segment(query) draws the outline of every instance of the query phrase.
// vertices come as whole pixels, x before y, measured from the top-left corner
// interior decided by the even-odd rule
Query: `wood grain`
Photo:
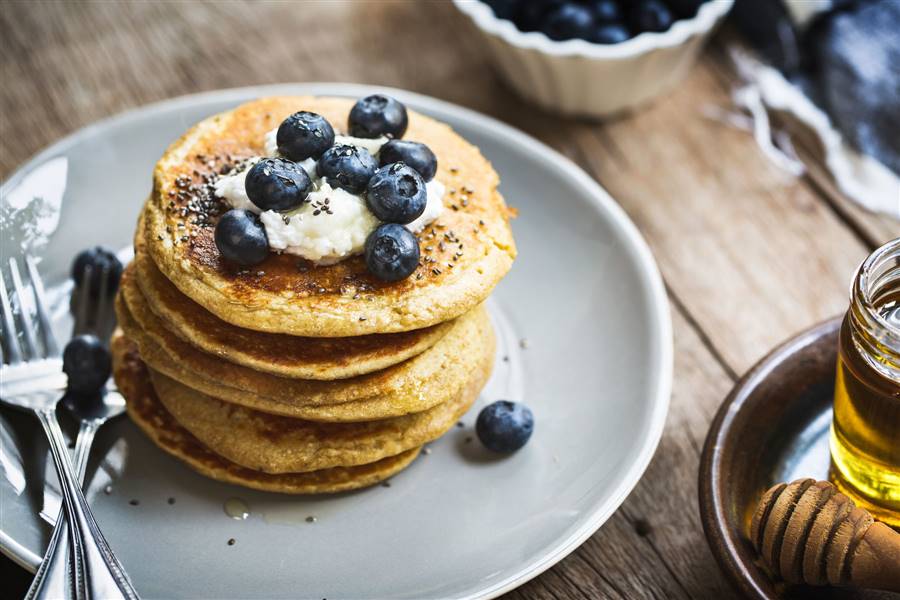
[[[577,551],[544,574],[508,595],[512,598],[724,598],[733,596],[706,547],[697,512],[697,472],[700,450],[711,416],[738,375],[776,343],[814,322],[846,310],[848,282],[856,266],[872,247],[900,233],[900,222],[863,211],[838,192],[810,149],[800,149],[811,165],[806,177],[790,179],[766,161],[749,135],[703,116],[706,105],[731,109],[730,92],[737,80],[724,48],[734,39],[720,36],[682,86],[644,111],[604,123],[557,118],[521,102],[499,83],[467,22],[446,2],[384,1],[372,2],[156,2],[122,3],[4,2],[0,7],[0,75],[0,175],[6,177],[31,154],[73,130],[125,109],[187,93],[259,83],[310,81],[347,81],[395,86],[435,96],[493,115],[544,140],[581,165],[612,193],[646,236],[658,260],[672,300],[676,353],[674,392],[665,435],[645,476],[619,511]]]

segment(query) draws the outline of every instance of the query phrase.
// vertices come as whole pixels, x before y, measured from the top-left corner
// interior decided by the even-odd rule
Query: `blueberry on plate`
[[[532,435],[534,427],[534,419],[532,411],[523,404],[505,400],[499,400],[483,408],[478,415],[476,422],[476,433],[479,439],[486,448],[495,452],[502,453],[514,452],[524,446]]]
[[[288,211],[296,208],[305,202],[312,188],[312,182],[309,176],[302,167],[292,161],[279,158],[264,158],[251,167],[245,178],[245,188],[248,197],[253,204],[263,210]]]
[[[90,288],[90,296],[99,297],[102,279],[99,275],[106,270],[107,276],[107,293],[111,296],[117,291],[123,268],[122,264],[111,250],[100,246],[95,247],[84,250],[78,254],[73,262],[71,274],[76,286],[80,286],[88,267],[91,271]]]
[[[393,223],[407,224],[418,218],[425,210],[427,202],[427,194],[424,181],[417,171],[402,162],[397,162],[379,168],[369,181],[366,195],[367,205],[372,213],[381,221]]]
[[[589,4],[597,23],[614,23],[622,20],[622,13],[619,4],[616,0],[595,0]]]
[[[66,345],[63,355],[63,371],[68,377],[68,390],[78,394],[94,394],[101,390],[111,374],[111,359],[109,351],[103,343],[94,335],[80,335],[75,337]]]
[[[426,182],[434,178],[437,168],[437,159],[433,152],[424,144],[416,142],[400,140],[390,140],[381,147],[378,155],[381,166],[398,162],[402,162],[417,171]]]
[[[377,278],[387,282],[394,282],[407,278],[415,271],[419,261],[420,252],[417,238],[407,229],[402,225],[391,223],[379,225],[368,237],[365,244],[365,260],[369,272]]]
[[[317,159],[329,148],[334,144],[335,135],[332,126],[325,118],[318,114],[301,110],[289,116],[282,122],[277,131],[276,138],[279,153],[293,161],[302,161],[311,157]]]
[[[329,184],[334,187],[339,187],[353,194],[360,194],[365,190],[377,167],[376,161],[367,150],[351,145],[340,144],[331,147],[322,155],[317,164],[317,172],[320,177],[324,177]]]
[[[666,5],[659,0],[641,0],[632,5],[629,12],[629,22],[633,30],[637,32],[662,32],[667,30],[672,24],[674,20],[672,13]]]
[[[250,266],[258,264],[267,257],[269,248],[267,235],[265,229],[258,216],[249,211],[240,209],[233,209],[223,214],[216,226],[214,234],[216,245],[221,255],[228,261],[244,266]]]
[[[616,23],[603,23],[595,26],[592,30],[589,38],[591,42],[602,44],[617,44],[628,40],[631,36],[627,28],[623,25]]]
[[[555,9],[547,15],[541,28],[542,32],[552,40],[560,41],[578,38],[586,40],[594,23],[594,17],[592,12],[587,6],[573,3],[566,3]]]
[[[395,138],[402,138],[408,126],[408,117],[406,107],[398,101],[388,96],[380,94],[374,94],[361,99],[351,109],[348,122],[350,135],[363,138],[377,138],[383,136]]]

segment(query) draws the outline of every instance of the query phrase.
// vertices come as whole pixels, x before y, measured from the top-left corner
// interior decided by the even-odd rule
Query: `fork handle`
[[[138,600],[138,596],[120,563],[114,555],[96,522],[81,489],[75,478],[72,464],[53,408],[35,411],[48,437],[63,494],[63,500],[69,520],[74,553],[76,590],[86,598]]]
[[[64,507],[62,507],[59,514],[43,559],[24,600],[53,600],[77,597],[74,563],[77,553],[70,541],[70,534]],[[75,473],[79,484],[83,483],[89,451],[100,424],[92,420],[82,420],[76,442],[73,459]],[[70,547],[73,551],[69,552]]]

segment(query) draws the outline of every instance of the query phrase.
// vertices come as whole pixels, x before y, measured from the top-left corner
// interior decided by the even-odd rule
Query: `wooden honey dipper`
[[[831,482],[803,479],[787,484],[781,483],[772,487],[763,495],[752,518],[750,536],[753,544],[770,573],[789,583],[815,585],[846,585],[900,592],[900,535],[883,523],[875,521],[869,512],[855,505],[851,499],[839,492]]]

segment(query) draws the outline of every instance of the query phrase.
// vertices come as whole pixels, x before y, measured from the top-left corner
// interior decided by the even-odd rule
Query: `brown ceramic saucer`
[[[704,447],[699,474],[700,511],[705,533],[714,556],[730,581],[748,599],[898,599],[895,594],[847,588],[788,586],[772,582],[756,563],[756,555],[745,533],[756,504],[764,491],[776,483],[806,477],[827,480],[830,458],[828,444],[840,318],[835,318],[814,327],[785,342],[754,366],[737,384],[723,403],[711,425]]]

